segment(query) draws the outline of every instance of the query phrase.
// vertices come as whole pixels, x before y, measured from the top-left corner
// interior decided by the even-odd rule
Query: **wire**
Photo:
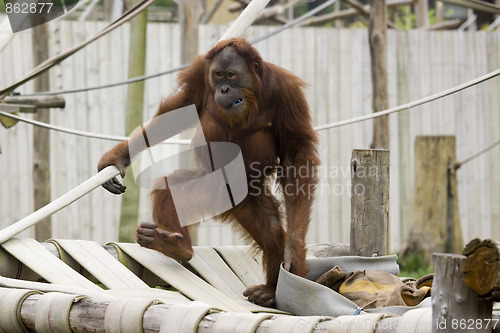
[[[315,131],[320,131],[355,123],[379,117],[412,108],[439,99],[483,82],[500,75],[500,69],[499,69],[480,77],[457,86],[416,101],[405,104],[400,106],[358,117],[314,127]],[[69,129],[41,122],[24,118],[7,112],[0,111],[0,115],[38,126],[66,133],[93,138],[120,141],[127,140],[127,137],[113,136]],[[164,143],[179,144],[189,144],[190,140],[168,140]]]
[[[165,75],[171,74],[189,67],[189,63],[171,69],[154,74],[140,76],[128,79],[123,81],[86,88],[80,88],[68,90],[38,92],[27,94],[23,94],[23,96],[43,96],[76,93],[85,92],[102,89],[110,88],[154,78]],[[300,23],[308,18],[338,1],[339,0],[330,0],[326,2],[294,20],[269,33],[250,42],[251,44],[255,44],[271,37],[283,31]]]
[[[152,78],[174,73],[189,67],[190,64],[185,64],[178,67],[161,72],[154,74],[135,77],[123,81],[97,86],[86,88],[80,88],[69,90],[50,91],[30,93],[31,94],[22,94],[22,96],[46,96],[66,94],[74,93],[85,92],[102,89],[115,87],[123,85],[143,81]]]
[[[0,99],[8,94],[18,87],[34,78],[75,53],[87,45],[98,39],[121,25],[136,16],[157,0],[143,0],[121,17],[109,25],[104,29],[89,39],[73,47],[66,51],[44,61],[31,71],[26,77],[6,88],[0,91]]]
[[[500,75],[500,68],[494,71],[475,79],[454,87],[421,99],[416,101],[404,104],[396,107],[362,116],[357,117],[345,120],[318,126],[314,128],[316,131],[320,131],[328,129],[342,126],[376,118],[416,107],[444,97],[491,79]]]
[[[469,162],[487,152],[492,149],[496,146],[500,144],[500,139],[499,139],[476,153],[465,159],[463,161],[454,163],[453,167],[455,170],[459,168],[465,164]]]

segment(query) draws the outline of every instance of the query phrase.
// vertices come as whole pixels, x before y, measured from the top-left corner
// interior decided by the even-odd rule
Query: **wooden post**
[[[135,232],[138,221],[139,209],[139,188],[136,184],[131,170],[129,170],[123,182],[127,189],[122,198],[122,202],[119,233],[119,240],[123,242],[135,242]],[[130,26],[129,69],[128,78],[145,75],[146,48],[147,10],[145,10],[130,21]],[[143,123],[144,91],[144,81],[131,83],[128,87],[126,122],[126,134],[131,133],[135,128]],[[139,1],[133,0],[131,6],[136,5]]]
[[[334,5],[334,9],[333,12],[336,13],[340,13],[341,11],[341,4],[338,0]],[[342,20],[335,20],[335,28],[339,29],[343,27],[343,23]]]
[[[204,1],[200,0],[187,0],[179,2],[179,22],[181,30],[181,43],[180,47],[181,51],[181,63],[190,63],[199,53],[199,23],[201,20],[203,15]],[[199,224],[191,224],[187,226],[192,245],[198,245],[198,236]],[[187,168],[194,167],[193,161],[192,161],[186,156],[181,156],[179,162],[181,168]],[[179,134],[181,139],[188,139],[193,137],[194,131],[192,130],[191,132]]]
[[[398,152],[397,156],[399,164],[399,216],[400,234],[401,240],[408,232],[407,228],[410,222],[411,210],[411,169],[410,160],[412,146],[410,136],[410,116],[409,112],[397,112],[398,134]],[[397,34],[397,67],[398,101],[398,105],[402,105],[410,102],[409,91],[410,93],[409,65],[409,56],[410,52],[407,51],[409,45],[408,34]]]
[[[405,252],[410,253],[414,252],[423,254],[430,261],[430,253],[438,252],[459,253],[463,250],[463,240],[461,231],[458,207],[457,186],[456,174],[450,167],[456,160],[455,136],[418,136],[415,142],[415,181],[412,207],[410,236]]]
[[[441,1],[436,1],[435,4],[436,19],[436,23],[440,23],[443,22],[444,18],[444,3]]]
[[[381,111],[388,108],[387,66],[386,43],[387,39],[386,35],[387,27],[387,9],[385,0],[373,0],[371,5],[369,31],[369,38],[371,61],[371,73],[373,90],[372,105],[373,112]],[[374,126],[373,139],[371,144],[371,148],[376,148],[389,149],[389,116],[378,117],[374,121]]]
[[[416,26],[420,28],[429,26],[428,7],[428,0],[416,0],[414,7],[416,19]]]
[[[353,150],[351,164],[351,214],[350,251],[351,255],[369,256],[378,255],[385,255],[388,251],[388,236],[389,214],[390,152],[386,150]]]
[[[199,43],[199,35],[198,31],[199,27],[199,23],[203,15],[204,1],[200,0],[187,0],[179,2],[179,22],[181,30],[181,63],[187,63],[193,60],[199,53],[198,49]]]
[[[33,172],[32,177],[33,181],[34,201],[34,209],[37,210],[51,202],[50,187],[50,130],[34,126],[33,129]],[[46,24],[36,26],[32,30],[32,38],[33,58],[35,67],[44,61],[49,58],[49,50],[47,26]],[[35,226],[35,239],[41,242],[51,238],[52,234],[51,229],[51,218],[47,216],[44,220]],[[50,88],[48,73],[44,73],[34,79],[34,91],[48,91]],[[49,109],[43,108],[39,108],[34,115],[34,120],[50,123],[50,114]]]
[[[491,332],[494,323],[491,319],[492,315],[492,302],[486,301],[479,298],[477,294],[464,283],[462,279],[461,266],[466,256],[453,254],[433,254],[434,270],[434,277],[432,289],[432,307],[433,319],[432,332],[471,332],[482,333]]]

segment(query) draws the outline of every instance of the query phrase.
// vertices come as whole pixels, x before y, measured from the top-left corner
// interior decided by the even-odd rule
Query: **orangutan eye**
[[[236,75],[232,72],[229,72],[228,75],[229,78],[231,78],[235,76]]]
[[[222,75],[221,71],[216,71],[215,74],[216,79],[217,78],[221,78],[222,76]]]

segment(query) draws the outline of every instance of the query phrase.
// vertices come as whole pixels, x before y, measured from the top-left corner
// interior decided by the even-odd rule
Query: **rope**
[[[49,91],[41,92],[37,92],[28,94],[24,94],[21,96],[46,96],[75,93],[84,92],[103,89],[110,88],[142,81],[152,78],[174,73],[189,67],[190,64],[183,64],[178,67],[161,72],[154,74],[139,76],[128,79],[123,81],[107,84],[86,88],[80,88],[68,90]]]
[[[120,174],[120,171],[114,166],[109,166],[74,189],[31,214],[19,221],[1,230],[0,231],[0,243],[2,243],[24,230],[72,203],[101,185]],[[241,16],[250,15],[248,11],[244,11],[232,25],[239,25],[238,29],[247,24],[252,24],[246,18]],[[8,114],[4,112],[0,112],[3,115],[12,118],[20,118],[17,120],[26,121],[26,119]],[[37,122],[39,126],[43,124],[46,128],[50,127],[55,129],[53,125]],[[143,1],[145,7],[156,0]],[[260,3],[265,2],[269,2],[269,0],[252,0]],[[71,130],[71,132],[82,134],[86,132]],[[69,130],[59,127],[58,129],[62,131],[68,132]],[[133,7],[136,8],[143,8],[141,7]],[[117,22],[121,20],[120,18]]]
[[[143,0],[117,20],[108,26],[96,35],[89,39],[64,52],[46,60],[33,69],[26,77],[14,84],[0,91],[0,99],[11,92],[16,88],[45,72],[55,65],[78,51],[87,45],[98,39],[134,17],[144,10],[150,5],[156,1],[154,0]]]
[[[183,64],[177,67],[154,74],[144,75],[113,83],[106,84],[92,87],[67,90],[50,91],[30,93],[31,94],[23,94],[23,96],[41,96],[65,94],[85,92],[115,87],[142,81],[174,73],[189,67],[190,63],[186,64]],[[250,42],[251,44],[255,44],[271,37],[289,28],[297,25],[308,18],[338,1],[339,0],[330,0],[326,2],[294,20],[289,22],[277,29]]]
[[[435,100],[442,98],[478,84],[500,75],[500,68],[494,71],[475,79],[454,87],[443,91],[418,100],[413,102],[407,103],[396,107],[366,115],[345,120],[318,126],[314,128],[316,131],[320,131],[355,123],[387,115],[398,112],[428,103]]]
[[[463,161],[454,163],[452,167],[455,171],[456,170],[465,164],[482,155],[492,149],[496,146],[500,144],[500,139],[482,149],[476,153],[465,159]]]
[[[476,85],[500,75],[500,69],[499,69],[462,84],[416,101],[405,104],[400,106],[358,117],[314,127],[315,131],[320,131],[343,126],[387,115],[416,107],[447,96],[463,90],[472,86]],[[0,115],[37,126],[62,132],[91,138],[112,140],[113,141],[120,141],[127,140],[127,137],[106,135],[83,131],[69,129],[33,120],[28,119],[6,112],[0,111]],[[181,144],[185,145],[191,142],[188,140],[171,140],[169,139],[163,143],[177,144]]]
[[[109,140],[114,141],[123,141],[128,140],[128,137],[122,136],[117,136],[101,134],[71,129],[66,128],[42,122],[22,117],[9,113],[0,110],[0,115],[33,125],[48,129],[53,130],[64,133],[71,134],[84,137]],[[163,142],[163,143],[168,144],[172,144],[189,145],[191,140],[178,140],[170,139]]]

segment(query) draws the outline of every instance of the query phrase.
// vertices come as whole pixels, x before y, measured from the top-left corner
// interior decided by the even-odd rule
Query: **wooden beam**
[[[23,104],[14,104],[0,103],[0,111],[11,113],[32,113],[36,112],[37,107],[33,105]]]
[[[417,30],[433,31],[451,29],[455,29],[461,26],[463,22],[459,19],[455,19],[453,20],[449,20],[437,23],[433,25],[416,29]]]
[[[369,17],[370,15],[370,10],[366,10],[363,5],[363,4],[356,0],[340,0],[343,2],[357,10],[360,15],[359,19],[363,22],[368,26],[369,26],[369,20],[364,17]],[[387,26],[393,29],[397,30],[401,30],[397,25],[397,24],[392,21],[388,20],[386,20],[387,24]]]
[[[343,19],[351,17],[358,15],[358,11],[352,8],[348,9],[318,16],[312,17],[298,25],[300,26],[313,25],[320,25],[334,20]],[[387,1],[387,7],[392,7],[405,5],[409,5],[413,4],[416,0],[397,0],[393,1]],[[368,12],[370,11],[371,7],[370,5],[364,5],[363,9]]]
[[[478,11],[500,15],[500,5],[496,5],[485,1],[475,0],[441,0],[441,1],[452,4],[467,8],[473,9]]]
[[[390,178],[389,174],[390,164],[390,152],[386,150],[353,150],[351,162],[351,220],[350,243],[350,254],[370,257],[374,255],[386,255],[388,251],[387,239],[389,220],[389,186]]]
[[[109,299],[102,299],[95,297],[88,297],[72,304],[69,313],[69,322],[72,332],[77,333],[91,332],[98,333],[106,333],[105,316],[106,310],[109,303]],[[143,333],[159,333],[162,325],[171,305],[161,304],[153,304],[147,308],[143,316]],[[35,331],[35,316],[37,303],[42,295],[36,294],[27,297],[19,306],[20,319],[29,330]],[[377,323],[367,320],[366,327],[371,327],[371,331],[378,333],[395,333],[395,328],[406,323],[400,322],[400,317],[388,317],[381,320]],[[216,321],[226,313],[216,312],[205,315],[201,320],[196,330],[199,333],[218,333],[213,328]],[[301,332],[305,331],[313,333],[327,333],[331,327],[338,327],[339,321],[335,319],[326,319],[314,325],[310,325],[309,329],[298,330]],[[254,332],[264,333],[271,332],[271,326],[277,317],[275,315],[273,318],[264,320],[257,325]],[[427,325],[424,320],[419,327]],[[165,331],[165,324],[162,331],[169,332],[168,327]],[[304,320],[304,326],[308,326],[305,318]],[[274,325],[273,332],[276,332],[276,325]]]
[[[12,96],[7,96],[3,98],[3,102],[10,104],[23,104],[40,108],[65,108],[65,101],[64,97],[60,96],[30,96],[14,95]]]

